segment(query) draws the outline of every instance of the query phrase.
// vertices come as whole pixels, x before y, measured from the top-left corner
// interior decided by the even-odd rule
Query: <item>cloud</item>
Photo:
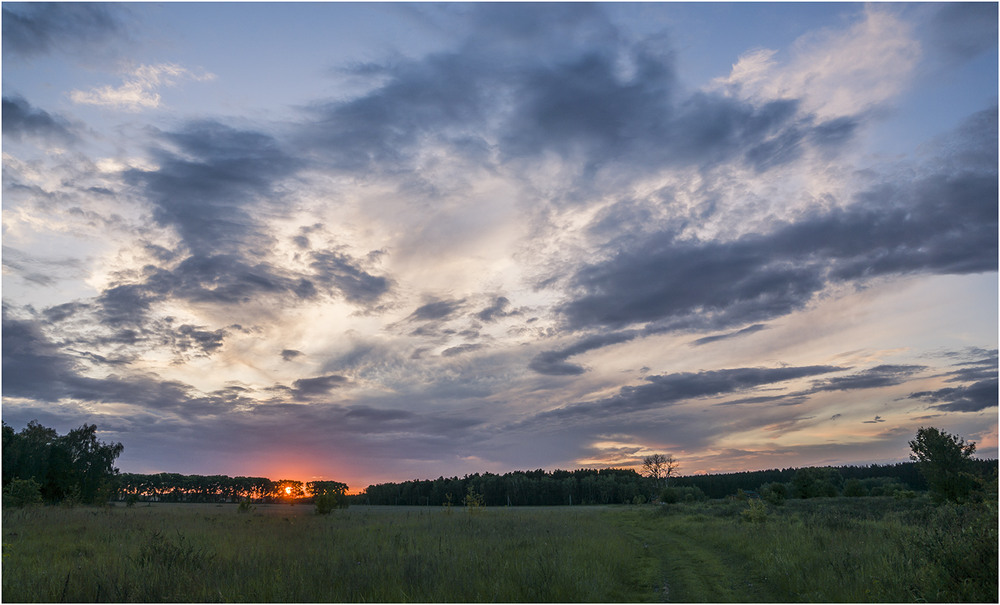
[[[998,35],[997,7],[988,3],[946,3],[939,6],[935,4],[933,13],[926,19],[927,37],[930,46],[952,61],[969,59],[983,52],[995,49]]]
[[[476,343],[467,343],[460,345],[450,347],[442,351],[441,355],[444,357],[452,357],[482,349],[484,345]]]
[[[878,388],[897,385],[908,380],[913,375],[927,369],[926,366],[914,365],[880,365],[851,375],[832,378],[816,382],[809,393],[825,391],[840,391]]]
[[[348,382],[346,377],[338,375],[327,375],[318,377],[298,379],[293,382],[292,395],[299,400],[303,400],[326,395],[335,388],[342,386]]]
[[[64,144],[76,142],[79,138],[70,122],[60,116],[51,114],[41,109],[33,107],[23,97],[14,95],[2,97],[2,127],[4,138],[9,137],[15,140],[20,140],[26,137],[36,137],[46,140]]]
[[[998,380],[994,378],[977,382],[972,385],[939,389],[934,391],[927,391],[912,393],[909,397],[915,399],[920,399],[934,404],[935,408],[946,411],[965,412],[978,412],[998,405]]]
[[[182,354],[193,350],[197,356],[208,356],[215,352],[223,346],[226,333],[226,329],[210,330],[204,330],[202,326],[196,326],[185,324],[179,326],[173,335],[173,347]]]
[[[971,382],[971,384],[954,387],[948,387],[936,390],[916,392],[909,395],[909,399],[917,399],[932,403],[935,408],[946,411],[965,412],[976,412],[997,406],[1000,395],[997,375],[998,361],[997,350],[990,351],[974,351],[970,353],[983,355],[977,359],[956,364],[961,368],[946,374],[946,382]]]
[[[183,406],[190,412],[221,409],[225,403],[215,398],[192,399],[193,388],[177,381],[164,381],[152,376],[135,373],[126,376],[110,375],[104,378],[92,378],[82,374],[79,362],[46,337],[34,320],[10,318],[5,308],[2,331],[3,335],[3,390],[5,397],[23,397],[40,401],[55,402],[65,399],[104,403],[123,403],[156,409],[176,408]]]
[[[564,419],[583,417],[594,420],[613,415],[619,415],[669,406],[687,400],[747,391],[759,386],[844,370],[835,366],[789,366],[780,368],[740,368],[649,376],[645,378],[647,384],[622,387],[617,395],[593,402],[574,404],[539,414],[538,418]]]
[[[729,333],[703,337],[691,342],[691,346],[701,346],[712,343],[742,336],[767,329],[767,326],[763,324],[755,324],[745,328]]]
[[[5,57],[31,58],[59,51],[69,53],[84,53],[105,45],[109,40],[124,34],[124,27],[117,13],[118,7],[100,3],[56,2],[43,3],[5,4],[2,11],[2,23],[3,53]]]
[[[912,274],[964,274],[997,270],[997,182],[995,164],[991,171],[967,169],[934,173],[910,181],[886,182],[858,194],[846,208],[806,213],[793,222],[778,223],[770,232],[748,234],[731,241],[682,238],[674,230],[644,235],[605,260],[581,266],[569,279],[576,296],[560,307],[571,329],[603,326],[616,329],[663,320],[704,319],[717,328],[772,319],[799,310],[830,283],[867,280],[881,276]],[[986,121],[996,131],[995,111],[975,115],[971,122]],[[982,150],[996,159],[995,143],[992,151]]]
[[[441,320],[448,319],[464,306],[465,299],[456,300],[452,300],[434,300],[424,304],[417,308],[408,318],[413,321],[420,321]]]
[[[505,297],[498,295],[490,305],[477,313],[476,317],[482,321],[487,322],[491,322],[504,317],[517,313],[517,311],[507,311],[510,307],[510,301]]]
[[[756,104],[772,102],[777,99],[797,98],[801,101],[803,111],[818,117],[820,121],[862,114],[891,101],[908,86],[922,54],[921,44],[916,38],[911,23],[899,16],[896,11],[875,5],[865,7],[863,17],[846,29],[831,28],[811,33],[798,39],[792,47],[788,62],[782,65],[775,59],[776,51],[768,49],[754,49],[741,56],[727,77],[716,79],[711,88]]]
[[[159,108],[162,96],[156,91],[162,86],[174,86],[179,79],[189,79],[197,81],[207,81],[216,78],[212,73],[196,74],[176,64],[166,63],[154,65],[139,65],[125,74],[123,84],[116,88],[106,86],[86,91],[74,90],[69,94],[72,101],[79,104],[103,106],[135,112],[150,108]]]
[[[384,276],[372,275],[360,267],[359,261],[344,253],[332,251],[311,252],[313,261],[310,266],[316,273],[316,281],[331,286],[340,292],[348,301],[364,305],[370,305],[389,292],[393,283],[391,279]]]
[[[300,351],[291,349],[283,349],[280,354],[284,361],[290,361],[304,354]]]
[[[536,355],[529,364],[529,368],[538,373],[547,375],[560,376],[571,376],[585,373],[586,369],[582,366],[567,362],[568,358],[596,349],[633,340],[641,334],[633,330],[593,335],[585,337],[571,345],[562,349],[545,351]]]
[[[277,182],[293,175],[302,164],[301,160],[285,152],[272,136],[258,131],[234,128],[215,121],[188,122],[180,131],[160,133],[163,142],[177,148],[177,153],[159,147],[151,151],[157,168],[150,170],[130,170],[125,172],[126,182],[142,187],[154,210],[154,218],[160,225],[174,227],[184,242],[193,252],[201,254],[259,244],[267,237],[251,210],[278,196]]]
[[[481,26],[454,51],[435,53],[419,59],[399,59],[367,63],[356,68],[355,75],[372,77],[377,84],[361,97],[312,105],[311,118],[298,139],[324,156],[334,170],[397,176],[416,170],[425,145],[452,149],[456,155],[488,166],[499,164],[532,173],[539,160],[555,158],[573,168],[582,183],[561,196],[569,201],[593,189],[593,180],[604,174],[616,179],[671,167],[705,168],[736,160],[760,172],[795,161],[807,148],[837,146],[852,135],[857,124],[850,115],[835,123],[802,111],[798,99],[784,98],[755,103],[705,90],[692,94],[681,89],[674,72],[674,58],[660,35],[637,40],[618,30],[599,8],[571,7],[551,10],[533,9],[522,15],[518,8],[504,7],[502,22],[534,23],[552,13],[565,14],[566,21],[546,22],[551,39],[528,37],[531,44],[511,44],[510,38],[496,37],[502,26],[482,23],[483,15],[493,13],[489,7],[477,7],[469,13]]]
[[[283,151],[275,138],[257,131],[236,129],[213,121],[191,122],[176,132],[160,133],[158,137],[177,151],[154,148],[155,168],[145,170],[131,169],[124,172],[126,183],[138,187],[153,210],[153,217],[160,226],[174,229],[183,245],[180,251],[159,249],[155,256],[168,267],[146,266],[141,272],[112,283],[96,301],[104,310],[104,320],[110,323],[141,322],[154,304],[172,298],[221,305],[241,304],[268,299],[291,301],[311,300],[323,293],[338,293],[351,303],[366,306],[374,304],[391,289],[392,279],[367,272],[363,262],[337,250],[310,251],[309,272],[276,258],[273,262],[262,258],[274,239],[263,216],[279,216],[285,212],[279,182],[294,176],[303,161]]]

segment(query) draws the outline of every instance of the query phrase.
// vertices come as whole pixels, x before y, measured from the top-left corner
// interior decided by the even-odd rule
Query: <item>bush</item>
[[[848,497],[863,497],[868,495],[868,491],[859,479],[853,478],[846,481],[843,490],[843,496]]]
[[[42,502],[41,487],[37,482],[32,479],[13,479],[10,483],[3,491],[3,505],[21,508]]]
[[[314,497],[314,501],[316,508],[316,513],[322,515],[328,514],[337,508],[347,508],[348,504],[346,498],[339,494],[334,492],[325,492]]]
[[[782,505],[788,496],[788,489],[786,484],[775,482],[763,484],[759,489],[759,493],[761,498],[770,504],[775,505]]]
[[[758,499],[750,499],[748,502],[748,508],[743,510],[741,513],[741,519],[746,522],[755,523],[764,523],[767,519],[767,511],[766,506],[762,500]]]
[[[835,497],[838,492],[838,488],[842,481],[842,477],[836,469],[829,467],[808,467],[797,470],[792,480],[792,484],[796,497],[804,499],[818,497]]]
[[[707,498],[704,493],[700,488],[693,486],[685,487],[667,487],[662,490],[659,497],[661,503],[668,504],[675,504],[681,502],[697,502],[706,500]]]

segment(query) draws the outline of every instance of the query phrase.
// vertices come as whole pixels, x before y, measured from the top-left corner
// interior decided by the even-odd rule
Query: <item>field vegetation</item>
[[[997,601],[997,510],[995,502],[935,504],[925,495],[913,498],[873,497],[788,500],[779,507],[754,498],[655,505],[547,507],[413,507],[357,506],[320,516],[310,506],[260,505],[251,508],[230,504],[148,504],[108,507],[33,506],[5,511],[3,529],[3,601],[61,602],[136,601],[243,602],[486,602],[746,602]]]
[[[677,462],[670,456],[651,458],[647,475],[620,469],[520,472],[370,486],[361,496],[348,497],[346,483],[166,474],[121,476],[112,465],[122,447],[97,442],[92,424],[63,436],[34,422],[18,434],[4,425],[3,540],[2,599],[9,602],[357,602],[644,602],[667,601],[698,602],[998,602],[997,463],[970,458],[976,445],[933,428],[921,428],[911,444],[915,464],[891,466],[802,468],[693,478],[672,477]],[[356,505],[371,501],[424,506]],[[524,506],[532,502],[564,505]]]

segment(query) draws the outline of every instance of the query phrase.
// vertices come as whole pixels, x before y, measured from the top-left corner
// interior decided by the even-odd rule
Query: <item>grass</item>
[[[38,507],[3,511],[3,601],[88,602],[104,601],[267,602],[651,602],[764,602],[997,601],[997,519],[995,503],[976,506],[934,506],[920,499],[856,498],[795,501],[745,514],[750,504],[736,501],[633,507],[488,508],[480,511],[418,507],[354,507],[325,516],[314,515],[310,506],[261,506],[251,513],[239,514],[235,505],[167,505],[103,508]]]
[[[324,516],[309,514],[311,507],[260,507],[252,514],[238,514],[234,505],[155,505],[148,507],[98,509],[43,507],[4,513],[3,601],[92,602],[96,601],[379,602],[463,602],[650,601],[654,596],[652,579],[643,577],[634,564],[641,546],[603,519],[608,512],[598,509],[488,509],[472,515],[460,508],[449,514],[441,508],[382,509],[357,507]]]
[[[723,502],[669,506],[654,514],[627,512],[617,520],[635,535],[650,542],[664,562],[664,576],[671,584],[671,600],[694,602],[945,602],[997,602],[997,512],[995,503],[965,507],[950,505],[935,507],[922,500],[896,501],[890,498],[839,498],[790,501],[781,507],[767,506],[764,516],[756,522],[747,522],[749,502]]]

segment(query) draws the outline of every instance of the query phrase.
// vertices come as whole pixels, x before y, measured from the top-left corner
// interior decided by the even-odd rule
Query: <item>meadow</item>
[[[168,504],[104,507],[37,506],[3,511],[3,599],[7,602],[164,602],[485,602],[752,602],[997,601],[997,516],[995,503],[936,506],[922,498],[837,498],[790,500],[780,507],[757,501],[720,500],[675,505],[476,508],[357,506],[320,516],[309,506],[263,505],[242,514],[234,504]]]

